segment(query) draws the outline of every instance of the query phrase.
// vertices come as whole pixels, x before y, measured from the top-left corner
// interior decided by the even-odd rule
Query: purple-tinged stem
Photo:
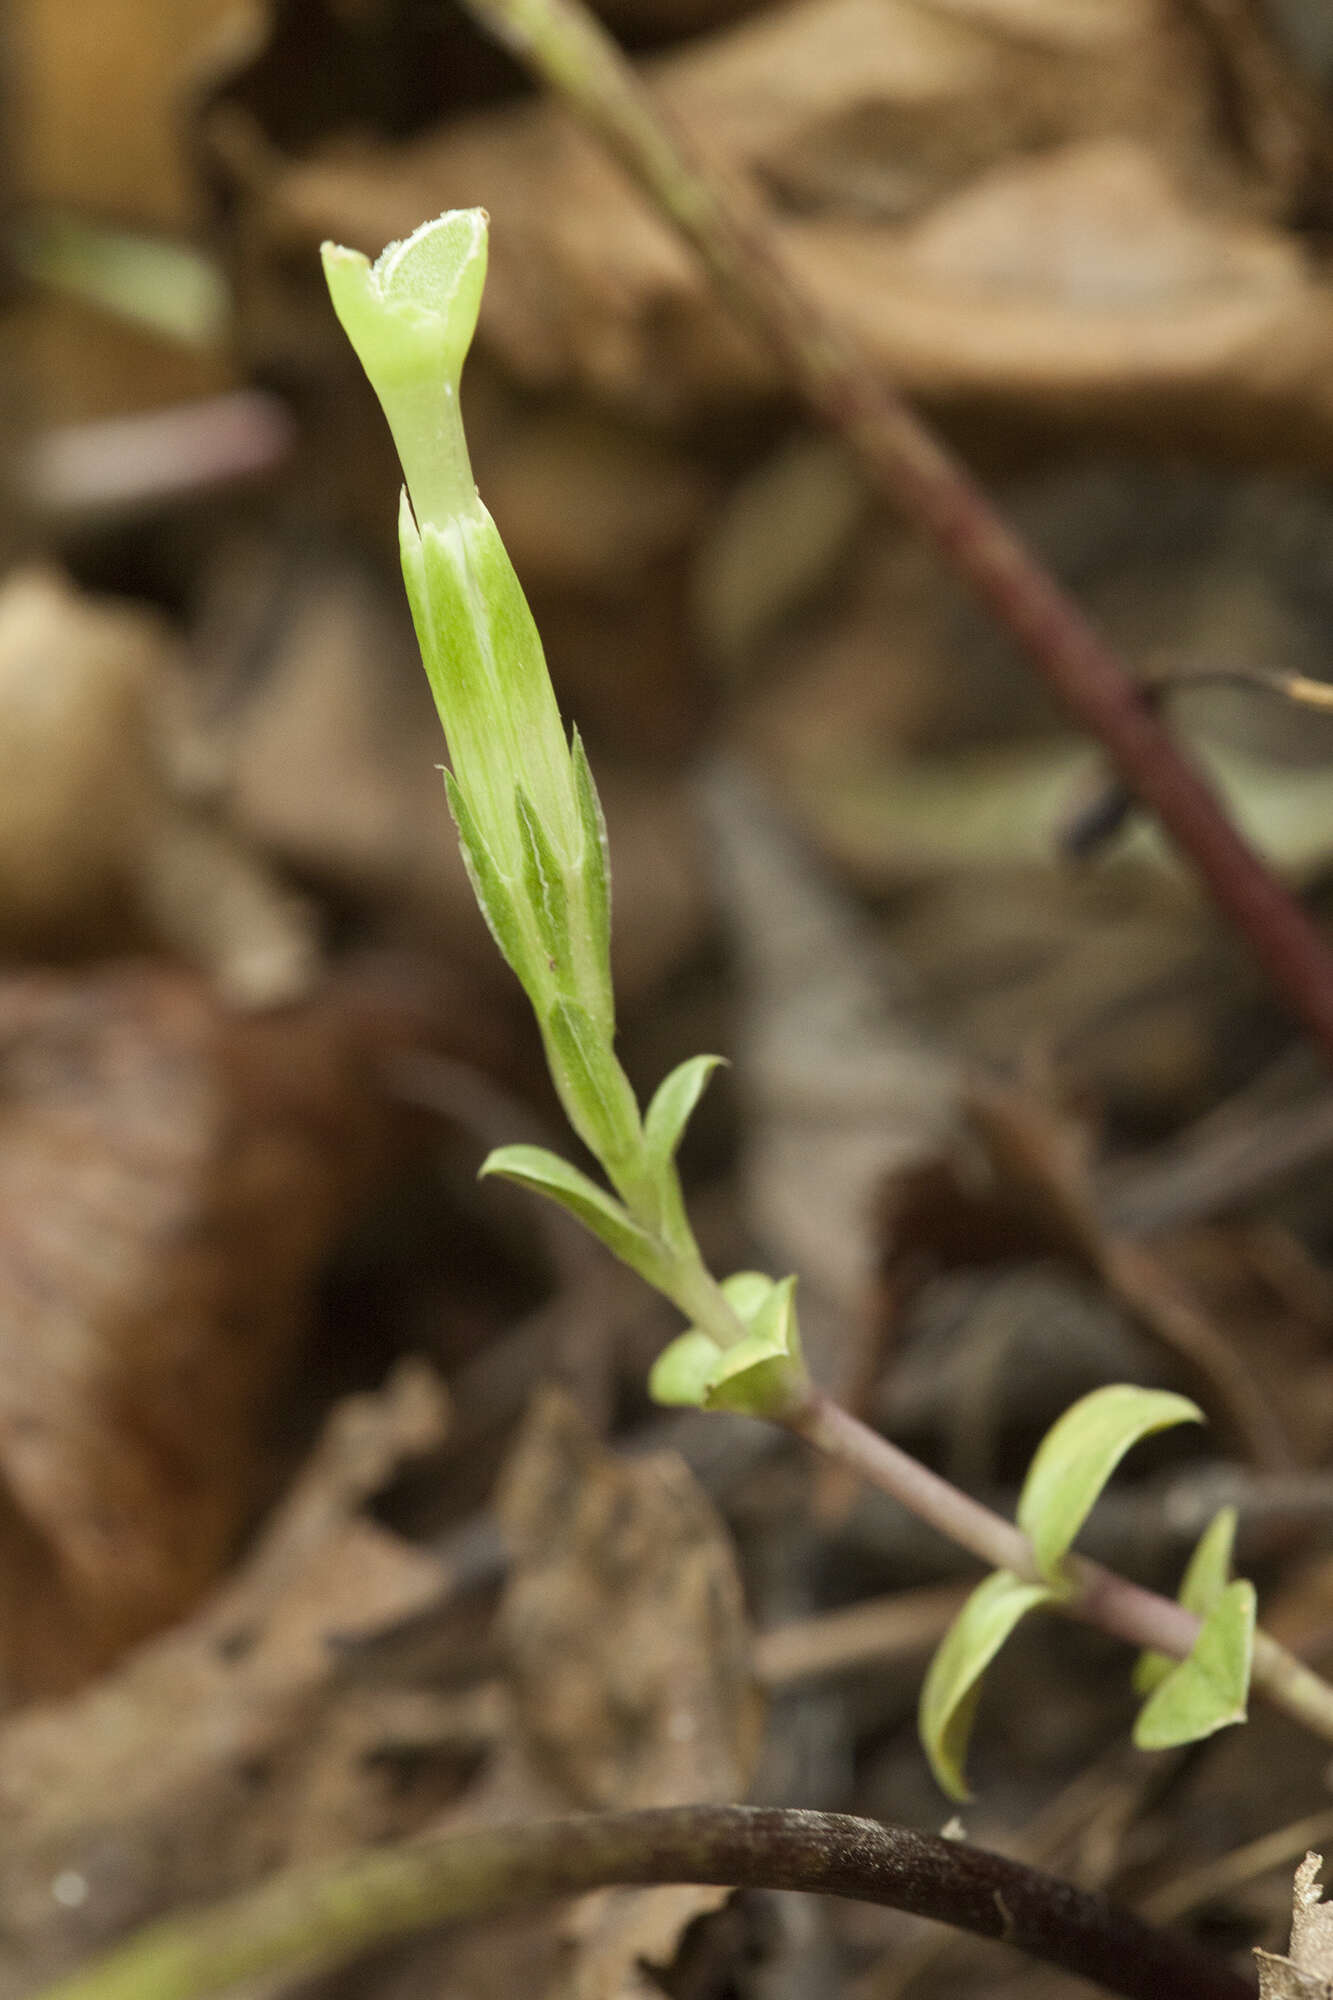
[[[1015,1525],[948,1482],[820,1392],[814,1390],[803,1407],[786,1420],[787,1427],[900,1502],[911,1513],[992,1568],[1007,1569],[1030,1581],[1041,1581],[1029,1540]],[[1199,1620],[1182,1606],[1086,1558],[1071,1555],[1067,1567],[1072,1591],[1053,1608],[1140,1648],[1150,1648],[1181,1659],[1188,1655],[1198,1634]],[[1255,1635],[1251,1681],[1275,1705],[1325,1739],[1333,1742],[1333,1688],[1265,1633]]]

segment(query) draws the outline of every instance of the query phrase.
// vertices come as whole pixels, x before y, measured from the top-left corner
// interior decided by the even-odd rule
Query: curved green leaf
[[[715,1069],[725,1062],[723,1058],[711,1055],[701,1055],[689,1059],[673,1069],[657,1088],[644,1116],[644,1136],[646,1149],[655,1161],[666,1162],[674,1157],[687,1124]]]
[[[583,838],[582,871],[584,912],[589,929],[589,952],[600,994],[595,1014],[607,1037],[614,1036],[614,996],[610,977],[611,873],[605,821],[595,782],[578,728],[573,729],[571,753],[577,807]]]
[[[1057,1596],[1048,1585],[1028,1583],[1007,1570],[995,1571],[971,1594],[953,1622],[932,1659],[921,1692],[918,1715],[920,1737],[938,1784],[952,1798],[961,1802],[970,1797],[964,1769],[967,1746],[985,1670],[1027,1611]]]
[[[1245,1720],[1252,1660],[1256,1602],[1253,1585],[1243,1579],[1228,1585],[1207,1614],[1189,1658],[1174,1665],[1141,1709],[1132,1736],[1137,1747],[1147,1750],[1162,1749],[1199,1740],[1220,1729]]]
[[[747,1327],[752,1327],[774,1290],[774,1281],[761,1272],[747,1270],[732,1274],[721,1282],[720,1288],[732,1308]]]
[[[700,1329],[692,1328],[670,1343],[657,1358],[650,1371],[648,1379],[649,1395],[658,1403],[667,1406],[705,1407],[712,1378],[723,1352],[719,1345]]]
[[[458,834],[462,857],[472,890],[495,944],[512,970],[526,984],[529,974],[522,929],[511,894],[477,826],[466,795],[451,771],[444,769],[443,776],[447,801]]]
[[[1178,1600],[1184,1607],[1202,1619],[1212,1610],[1230,1581],[1237,1516],[1237,1508],[1231,1506],[1221,1509],[1198,1542],[1184,1574]],[[1135,1691],[1146,1697],[1180,1664],[1171,1655],[1149,1650],[1141,1654],[1134,1668],[1132,1680]]]
[[[569,924],[568,892],[563,871],[547,831],[522,784],[515,787],[515,812],[522,858],[524,890],[553,975],[568,954]]]
[[[498,1176],[546,1196],[568,1211],[620,1259],[654,1285],[660,1280],[660,1254],[651,1237],[638,1226],[619,1202],[573,1165],[543,1148],[529,1145],[508,1145],[492,1151],[480,1169],[481,1176]]]
[[[609,1042],[601,1034],[587,1009],[575,1001],[560,999],[552,1006],[542,1021],[549,1067],[567,1116],[579,1135],[613,1176],[616,1165],[634,1157],[640,1143],[639,1113],[634,1094]]]
[[[1131,1447],[1147,1436],[1178,1424],[1203,1421],[1202,1411],[1190,1400],[1172,1393],[1119,1384],[1097,1389],[1070,1407],[1049,1430],[1033,1456],[1021,1494],[1017,1514],[1018,1526],[1030,1537],[1039,1571],[1055,1585],[1061,1583],[1061,1563],[1113,1471]]]
[[[722,1352],[708,1384],[706,1407],[777,1419],[803,1400],[808,1386],[794,1304],[795,1276],[767,1284],[767,1293],[749,1313],[741,1302],[745,1295],[735,1279],[722,1288],[751,1329],[747,1338]],[[756,1274],[738,1274],[743,1282]]]
[[[726,1348],[698,1328],[692,1328],[663,1350],[649,1376],[650,1393],[657,1402],[727,1410],[762,1417],[782,1417],[806,1396],[808,1385],[794,1304],[795,1277],[775,1282],[756,1272],[741,1272],[723,1282],[721,1289],[749,1330],[745,1338]]]

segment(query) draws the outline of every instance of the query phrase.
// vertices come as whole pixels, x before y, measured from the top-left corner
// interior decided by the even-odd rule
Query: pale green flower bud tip
[[[322,247],[323,265],[333,305],[383,407],[397,446],[418,521],[440,523],[477,505],[457,403],[460,373],[476,327],[486,273],[488,217],[483,209],[450,211],[389,246],[372,265],[363,254],[327,241]]]

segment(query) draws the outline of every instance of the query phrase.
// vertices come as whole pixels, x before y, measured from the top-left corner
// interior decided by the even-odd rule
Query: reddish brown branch
[[[83,1971],[36,1996],[36,2000],[195,2000],[262,1972],[342,1959],[377,1942],[442,1922],[492,1915],[519,1905],[611,1885],[683,1882],[802,1890],[864,1900],[932,1918],[1015,1947],[1132,2000],[1253,2000],[1254,1984],[1188,1938],[1150,1927],[1125,1910],[1018,1862],[957,1842],[848,1816],[769,1808],[696,1806],[607,1814],[508,1828],[479,1828],[294,1871],[206,1911],[166,1920]]]
[[[1284,1001],[1333,1058],[1333,953],[1301,907],[1237,831],[1208,783],[1180,749],[1111,647],[1005,523],[964,468],[880,378],[865,354],[783,267],[752,204],[701,167],[688,140],[675,131],[620,51],[578,0],[467,0],[472,12],[572,106],[700,255],[716,284],[743,320],[769,344],[808,403],[850,442],[875,486],[925,529],[1020,645],[1069,716],[1102,744],[1124,780],[1193,862],[1218,906],[1246,939]]]

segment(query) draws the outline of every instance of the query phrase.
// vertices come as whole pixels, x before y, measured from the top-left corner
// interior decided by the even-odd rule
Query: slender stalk
[[[1030,1581],[1041,1580],[1028,1539],[1015,1525],[955,1487],[818,1391],[813,1391],[804,1406],[785,1419],[788,1428],[893,1497],[916,1516],[993,1568],[1007,1569]],[[1054,1608],[1134,1645],[1185,1658],[1198,1635],[1199,1620],[1176,1602],[1147,1589],[1084,1557],[1068,1558],[1074,1590]],[[1258,1631],[1254,1641],[1252,1681],[1274,1705],[1328,1741],[1333,1741],[1333,1687],[1268,1635]]]
[[[754,205],[701,166],[690,143],[673,127],[611,38],[579,0],[465,0],[472,13],[575,110],[694,248],[736,313],[766,341],[809,404],[847,439],[876,487],[925,529],[1019,644],[1070,717],[1099,740],[1125,782],[1193,862],[1217,905],[1246,940],[1288,1007],[1333,1057],[1333,952],[1303,909],[1237,831],[1209,785],[1181,751],[1130,671],[1008,526],[964,468],[877,374],[868,356],[782,265]]]
[[[1132,2000],[1253,2000],[1253,1983],[1187,1938],[1151,1928],[1127,1911],[1027,1866],[965,1844],[849,1816],[766,1808],[691,1806],[597,1815],[510,1828],[480,1828],[288,1872],[216,1906],[156,1924],[80,1972],[45,1989],[34,2000],[198,2000],[262,1973],[333,1963],[385,1940],[441,1923],[492,1915],[523,1904],[616,1884],[702,1883],[822,1892],[908,1910],[1008,1944]]]

